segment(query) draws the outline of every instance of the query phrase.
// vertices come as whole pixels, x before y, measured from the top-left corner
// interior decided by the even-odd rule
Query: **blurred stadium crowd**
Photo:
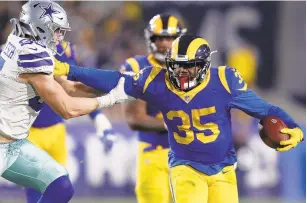
[[[125,59],[135,55],[147,53],[147,46],[144,37],[144,30],[151,16],[148,12],[153,7],[152,3],[138,2],[122,2],[116,1],[112,2],[64,1],[59,2],[66,9],[73,32],[67,33],[66,39],[75,44],[79,65],[104,69],[118,70]],[[301,85],[306,83],[306,71],[305,54],[301,52],[300,42],[294,38],[301,39],[301,35],[306,36],[305,27],[300,27],[301,17],[299,11],[295,16],[294,11],[302,7],[301,4],[291,5],[284,2],[268,6],[266,12],[272,12],[278,8],[279,14],[285,14],[282,20],[278,21],[281,28],[273,30],[274,35],[270,40],[277,48],[272,70],[265,70],[259,66],[268,60],[260,55],[267,55],[266,51],[262,53],[247,45],[233,48],[231,44],[221,52],[219,62],[226,63],[239,69],[249,84],[261,95],[268,100],[281,106],[304,126],[306,121],[306,88]],[[239,188],[243,196],[257,197],[261,195],[282,199],[286,202],[304,201],[306,194],[306,181],[293,183],[288,163],[294,167],[298,166],[299,170],[293,179],[306,179],[305,146],[300,147],[292,152],[286,153],[278,157],[276,153],[263,145],[256,136],[246,136],[257,133],[257,129],[251,129],[249,122],[256,122],[248,119],[237,112],[233,112],[240,118],[233,121],[239,160],[238,176]],[[0,1],[0,44],[4,43],[11,30],[9,19],[18,16],[22,2],[15,1],[9,2]],[[118,105],[102,111],[120,128],[124,121],[122,114],[122,106]],[[179,8],[184,9],[186,5],[177,5],[177,9],[166,10],[185,17]],[[209,32],[209,43],[213,43],[214,47],[221,48],[214,41]],[[198,34],[203,34],[209,31],[201,32],[203,28],[199,25]],[[295,44],[289,47],[289,39],[293,39]],[[189,18],[185,18],[184,22],[189,28]],[[294,82],[282,82],[290,77]],[[288,28],[282,28],[282,21],[287,24]],[[221,3],[220,7],[222,11],[229,5],[225,6]],[[281,64],[290,68],[278,69]],[[278,50],[289,48],[284,54]],[[292,15],[286,12],[292,6]],[[299,36],[295,36],[294,32],[303,32]],[[295,157],[290,162],[288,157]],[[299,25],[295,28],[295,20]],[[132,195],[132,189],[127,193]],[[284,34],[277,35],[278,31]],[[242,5],[249,7],[248,3]],[[209,4],[204,4],[204,9]],[[244,69],[248,65],[250,69]],[[161,7],[164,5],[156,3]],[[294,190],[289,191],[292,186]],[[72,122],[71,126],[76,125]],[[299,80],[295,81],[298,76]],[[264,46],[266,50],[265,40]]]
[[[81,65],[92,67],[112,69],[118,69],[123,61],[127,58],[136,54],[146,53],[147,51],[143,34],[145,23],[142,17],[142,13],[141,2],[110,2],[102,4],[102,2],[71,1],[60,2],[67,12],[73,32],[69,33],[66,38],[67,39],[75,44],[77,51],[77,57],[80,64]],[[0,33],[1,45],[5,42],[7,36],[11,29],[9,21],[13,16],[18,16],[20,7],[25,2],[0,2],[0,28],[5,31]]]

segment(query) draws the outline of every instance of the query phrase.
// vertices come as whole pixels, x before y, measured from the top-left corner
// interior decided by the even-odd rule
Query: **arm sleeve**
[[[239,109],[252,116],[259,119],[262,119],[267,116],[275,116],[279,118],[290,128],[300,127],[284,110],[279,107],[269,103],[263,99],[251,90],[246,88],[248,87],[238,72],[234,69],[230,68],[226,68],[226,77],[231,93],[231,100],[229,104],[229,108],[235,108]]]
[[[125,77],[125,92],[130,96],[137,98],[142,98],[143,96],[142,90],[146,79],[149,74],[150,70],[145,72],[147,74],[140,74],[140,73],[132,75],[128,74],[123,74],[118,71],[105,70],[92,68],[81,67],[73,65],[70,65],[70,71],[69,69],[68,80],[79,81],[102,92],[106,93],[110,92],[114,88],[115,88],[118,82],[121,77]]]
[[[17,66],[18,64],[19,72],[22,73],[42,73],[51,74],[53,71],[54,67],[54,63],[52,55],[45,49],[40,48],[39,46],[34,43],[33,44],[25,45],[18,55]]]

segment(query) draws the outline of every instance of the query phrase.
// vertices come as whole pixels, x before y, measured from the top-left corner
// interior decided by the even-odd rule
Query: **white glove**
[[[114,104],[122,103],[126,102],[129,98],[124,89],[125,78],[123,77],[121,77],[116,87],[113,89],[106,95],[99,97],[97,97],[98,103],[99,101],[99,107],[97,108],[108,107],[109,107],[113,105]]]

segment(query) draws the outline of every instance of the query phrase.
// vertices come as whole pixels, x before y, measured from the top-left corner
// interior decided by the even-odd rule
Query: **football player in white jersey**
[[[66,119],[87,114],[99,108],[114,104],[116,100],[122,100],[116,95],[124,95],[116,89],[105,96],[96,97],[96,93],[86,93],[80,90],[77,95],[92,98],[70,97],[57,82],[53,78],[54,61],[53,56],[56,52],[56,44],[60,42],[64,39],[65,32],[70,30],[66,14],[63,8],[55,2],[47,1],[30,1],[23,6],[19,19],[11,19],[15,29],[9,36],[0,57],[0,175],[4,178],[17,184],[34,189],[42,193],[39,203],[66,203],[72,198],[73,192],[73,187],[69,179],[68,174],[65,168],[59,164],[44,151],[35,146],[25,139],[29,133],[29,129],[40,111],[42,104],[44,100],[53,110]],[[85,89],[90,87],[83,86]]]

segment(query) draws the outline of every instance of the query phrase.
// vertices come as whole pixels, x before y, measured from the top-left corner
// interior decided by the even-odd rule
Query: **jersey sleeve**
[[[224,68],[225,74],[224,72],[227,85],[224,85],[227,91],[233,96],[240,94],[248,90],[247,84],[243,79],[239,71],[234,68],[228,67],[222,67],[222,71]],[[223,79],[222,82],[223,84]],[[228,89],[227,87],[228,85]]]
[[[17,61],[18,68],[20,73],[41,73],[52,74],[54,67],[54,62],[52,54],[49,50],[43,48],[35,43],[34,43],[23,46],[19,53]]]
[[[146,67],[148,68],[141,69],[138,73],[134,73],[132,76],[132,80],[129,81],[132,81],[126,84],[125,85],[125,90],[127,94],[136,98],[138,98],[142,99],[146,101],[146,92],[144,92],[144,89],[146,81],[150,74],[152,69],[152,67]],[[128,73],[126,73],[123,75],[132,75]]]
[[[259,119],[262,119],[267,116],[275,116],[281,119],[290,128],[300,127],[284,110],[279,107],[275,105],[271,104],[263,99],[254,92],[247,88],[247,84],[243,80],[239,72],[232,68],[226,67],[225,72],[226,79],[229,89],[231,95],[231,99],[229,103],[229,107],[239,109],[252,116]]]
[[[134,73],[128,72],[124,73],[124,74],[119,71],[114,71],[106,70],[91,68],[83,67],[72,65],[70,65],[69,73],[68,75],[68,79],[74,81],[79,81],[102,92],[107,93],[117,86],[118,82],[121,77],[125,77],[125,82],[124,86],[126,94],[133,97],[142,99],[146,101],[145,93],[144,95],[143,91],[144,87],[152,69],[152,67],[150,67],[143,69],[138,73]]]
[[[137,57],[133,57],[126,59],[126,60],[121,66],[121,72],[129,72],[138,73],[140,70],[140,66],[139,61],[135,58]]]

